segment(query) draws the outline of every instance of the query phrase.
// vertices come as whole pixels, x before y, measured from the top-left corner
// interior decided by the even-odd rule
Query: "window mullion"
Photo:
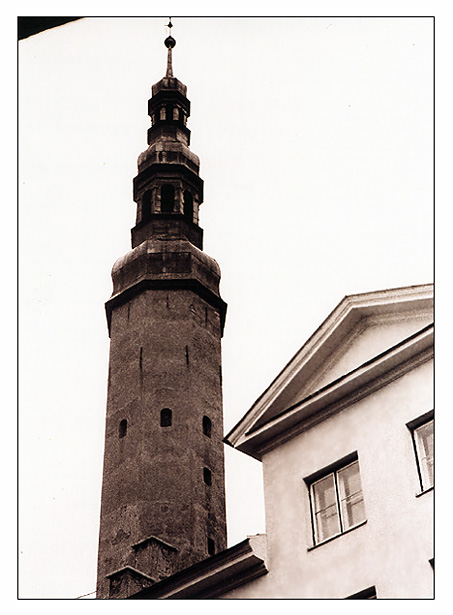
[[[339,520],[340,529],[340,533],[343,533],[343,524],[341,510],[341,503],[339,493],[338,483],[337,476],[337,471],[332,474],[334,475],[334,479],[336,498],[337,511]]]

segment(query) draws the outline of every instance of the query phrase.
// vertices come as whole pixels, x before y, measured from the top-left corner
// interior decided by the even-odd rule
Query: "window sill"
[[[427,489],[415,494],[415,497],[419,497],[429,492],[434,490],[434,485],[428,488]]]
[[[331,542],[331,541],[343,536],[348,533],[360,527],[361,527],[367,523],[367,520],[365,520],[360,523],[346,530],[339,534],[337,534],[326,539],[324,541],[320,542],[308,547],[306,551],[310,551],[327,543]]]

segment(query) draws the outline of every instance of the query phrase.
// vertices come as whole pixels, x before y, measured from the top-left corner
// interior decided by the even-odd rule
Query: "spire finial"
[[[167,63],[167,68],[166,77],[173,77],[172,60],[172,48],[176,45],[176,41],[171,35],[171,28],[174,26],[171,22],[171,16],[169,22],[166,27],[168,27],[169,31],[169,36],[165,39],[164,44],[168,48]]]

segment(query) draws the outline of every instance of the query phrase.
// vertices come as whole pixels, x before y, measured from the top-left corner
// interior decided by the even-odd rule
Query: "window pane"
[[[316,538],[316,542],[320,542],[340,532],[340,526],[337,506],[335,485],[333,473],[323,479],[313,484],[312,488],[313,500],[313,509],[315,521]]]
[[[358,524],[365,520],[365,512],[358,461],[342,469],[337,472],[343,528],[345,530]]]
[[[421,474],[422,476],[422,488],[426,489],[434,485],[434,480],[433,472],[434,460],[433,424],[433,419],[415,430],[417,451]]]

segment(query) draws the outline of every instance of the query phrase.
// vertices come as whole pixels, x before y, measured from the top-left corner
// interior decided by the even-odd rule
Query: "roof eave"
[[[228,433],[224,439],[225,443],[240,450],[239,445],[244,435],[268,410],[276,401],[291,379],[303,369],[305,364],[317,353],[321,352],[326,340],[331,340],[333,336],[339,336],[344,335],[363,318],[367,318],[374,312],[378,312],[387,307],[392,307],[394,311],[408,310],[409,305],[412,310],[426,309],[429,303],[432,310],[433,290],[433,284],[420,285],[346,296],[341,301],[271,383],[242,418]]]
[[[258,460],[262,460],[263,454],[280,444],[361,398],[366,396],[431,358],[433,354],[434,326],[430,325],[415,335],[371,360],[363,365],[311,395],[258,428],[251,428],[234,440],[225,439],[226,443]]]
[[[266,566],[266,535],[258,535],[249,537],[240,543],[177,573],[129,597],[129,599],[187,599],[214,598],[269,572]]]

